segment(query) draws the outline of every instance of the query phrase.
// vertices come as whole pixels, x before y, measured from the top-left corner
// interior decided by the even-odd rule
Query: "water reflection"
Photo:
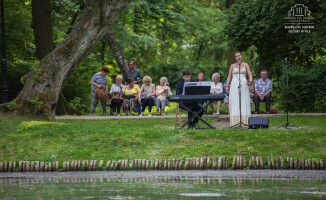
[[[273,182],[294,182],[292,181],[301,182],[321,182],[326,181],[323,177],[314,177],[313,179],[298,177],[289,178],[289,177],[232,177],[216,177],[194,176],[167,176],[149,177],[146,176],[142,177],[68,177],[64,178],[58,177],[59,178],[53,177],[0,177],[0,184],[13,183],[23,184],[30,183],[45,183],[49,182],[58,183],[93,183],[100,182],[98,183],[108,182],[120,182],[125,183],[129,182],[138,183],[145,183],[149,182],[162,183],[178,183],[182,182],[208,185],[213,184],[213,185],[220,184],[227,184],[232,183],[235,185],[258,184],[264,182],[272,183]]]
[[[4,177],[0,178],[0,199],[106,199],[208,199],[326,199],[326,180],[324,176],[308,178],[310,176],[280,176],[270,177],[266,176],[242,177],[214,176],[190,175],[156,175],[153,173],[149,175],[136,173],[136,176],[121,174],[104,174],[98,173],[93,176],[92,173],[82,174],[77,173],[37,174],[12,174],[17,177]]]

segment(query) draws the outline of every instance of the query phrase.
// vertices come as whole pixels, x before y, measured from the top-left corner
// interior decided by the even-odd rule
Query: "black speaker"
[[[248,120],[249,125],[249,129],[265,128],[268,128],[269,126],[269,121],[268,117],[249,117],[249,122]]]

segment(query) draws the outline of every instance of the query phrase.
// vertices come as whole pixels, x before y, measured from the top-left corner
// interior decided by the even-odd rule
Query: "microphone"
[[[285,63],[287,63],[287,56],[285,59]]]
[[[240,69],[241,63],[240,59],[238,62],[239,66]]]

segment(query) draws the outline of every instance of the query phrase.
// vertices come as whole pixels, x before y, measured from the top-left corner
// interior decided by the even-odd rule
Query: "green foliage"
[[[79,20],[82,13],[82,9],[84,8],[85,1],[83,0],[61,0],[59,1],[51,1],[52,13],[53,26],[54,34],[54,40],[56,45],[59,45],[70,32],[74,26],[78,21]]]
[[[34,107],[35,108],[35,112],[41,111],[44,107],[45,105],[43,101],[38,97],[34,97],[36,98],[31,99],[30,102]]]
[[[81,112],[86,113],[90,110],[85,106],[87,105],[82,104],[82,99],[78,97],[75,97],[74,99],[69,102],[69,105],[74,109]]]
[[[326,64],[318,64],[320,65],[315,65],[310,68],[299,68],[295,66],[291,65],[288,66],[289,82],[289,91],[288,95],[289,103],[289,111],[294,112],[326,112],[326,84],[325,86],[326,78],[325,76],[326,72]],[[285,108],[286,106],[286,77],[284,73],[281,78],[281,86],[282,90],[277,90],[277,93],[281,93],[282,97],[281,105]]]
[[[46,76],[43,71],[42,69],[36,69],[37,70],[34,70],[33,74],[34,80],[35,78],[38,82],[42,83],[46,80]]]
[[[7,106],[7,108],[11,111],[15,110],[17,106],[16,101],[11,101]]]
[[[239,0],[234,5],[228,15],[228,25],[226,31],[234,45],[241,50],[245,50],[253,45],[257,48],[257,52],[259,56],[259,66],[256,72],[258,72],[263,68],[268,70],[272,76],[277,77],[281,76],[283,69],[274,63],[281,61],[287,56],[294,64],[303,67],[311,67],[316,57],[323,55],[326,44],[325,26],[326,18],[326,6],[324,1],[320,0],[305,0],[299,1],[309,8],[314,18],[313,22],[315,28],[311,34],[290,34],[284,27],[286,22],[285,18],[293,5],[298,2],[292,1],[284,1],[280,0],[268,1],[259,0],[255,1]]]
[[[20,80],[21,76],[22,77],[30,71],[32,70],[33,64],[36,59],[35,54],[34,56],[35,49],[33,31],[31,27],[31,12],[30,1],[20,0],[10,0],[10,2],[5,2],[5,35],[7,70],[7,80],[9,88],[9,92],[8,96],[9,100],[14,99],[18,94],[23,86]],[[2,73],[0,70],[0,75]]]
[[[154,83],[158,84],[161,76],[167,77],[171,87],[175,87],[177,81],[181,79],[181,75],[183,70],[187,69],[191,70],[195,79],[197,73],[203,71],[206,75],[206,80],[210,80],[210,76],[217,71],[226,79],[227,70],[226,53],[227,55],[228,43],[224,31],[226,20],[225,14],[220,9],[220,1],[203,2],[190,0],[182,1],[154,1],[144,0],[131,3],[120,16],[114,27],[118,40],[123,50],[125,57],[129,60],[134,60],[143,73],[152,77]]]

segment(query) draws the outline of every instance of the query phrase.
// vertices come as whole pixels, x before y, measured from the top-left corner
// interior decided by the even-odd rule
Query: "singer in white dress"
[[[230,126],[235,125],[240,122],[240,112],[239,95],[239,91],[238,87],[239,85],[239,80],[241,84],[241,120],[243,124],[248,124],[248,119],[251,114],[250,99],[249,89],[248,85],[250,85],[252,81],[252,75],[248,64],[242,62],[242,56],[241,52],[235,52],[235,58],[237,62],[230,66],[227,81],[227,86],[231,82],[230,92],[226,87],[226,91],[229,95],[229,99],[230,121]],[[247,81],[246,74],[249,76]],[[240,74],[238,73],[240,69]]]

